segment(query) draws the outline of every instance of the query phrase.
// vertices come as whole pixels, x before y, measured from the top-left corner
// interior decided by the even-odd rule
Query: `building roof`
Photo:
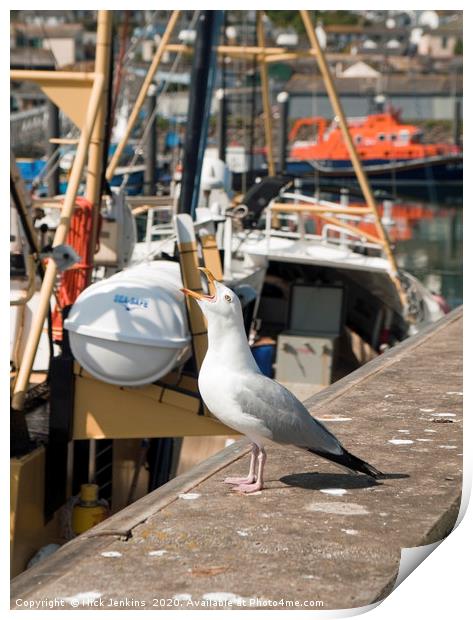
[[[42,48],[22,47],[18,47],[10,49],[10,69],[54,69],[56,64],[54,55],[51,50]]]
[[[358,61],[353,64],[346,69],[341,73],[341,77],[346,78],[377,78],[382,74],[366,63],[362,61]]]
[[[357,61],[363,61],[378,71],[384,74],[388,73],[421,74],[443,75],[455,71],[461,70],[463,65],[463,59],[462,55],[438,59],[433,59],[428,56],[417,56],[400,55],[398,50],[394,50],[389,54],[376,52],[364,53],[363,49],[359,49],[356,55],[344,53],[337,53],[329,52],[325,54],[327,62],[333,70],[341,62],[343,69]],[[312,79],[317,73],[314,58],[302,58],[295,61],[288,62],[293,69],[295,75],[309,75]]]
[[[367,26],[340,24],[334,24],[332,25],[323,25],[324,30],[329,34],[349,35],[350,34],[369,37],[378,36],[393,38],[404,38],[409,36],[412,28],[408,27],[403,27],[387,28],[383,25],[375,26]],[[431,29],[425,26],[420,26],[425,34],[437,34],[441,36],[448,34],[455,34],[458,36],[462,36],[461,22],[451,22],[453,23],[443,25],[436,29]]]
[[[453,93],[455,89],[454,81],[457,76],[456,92],[461,94],[463,86],[462,76],[453,74],[443,74],[427,75],[415,73],[410,75],[390,74],[372,78],[334,77],[336,91],[341,95],[365,93],[377,88],[381,79],[383,94],[403,94],[432,95],[437,94],[448,95]],[[294,74],[284,87],[290,94],[318,94],[326,92],[322,76],[311,76],[303,74]]]
[[[83,25],[78,23],[63,23],[51,25],[47,24],[42,25],[18,22],[13,22],[11,25],[11,29],[15,32],[21,33],[27,36],[43,38],[64,38],[73,37],[82,32],[84,29]]]
[[[27,100],[36,100],[41,99],[46,101],[47,97],[38,85],[33,82],[25,81],[19,82],[12,82],[11,95],[15,95],[18,99]]]

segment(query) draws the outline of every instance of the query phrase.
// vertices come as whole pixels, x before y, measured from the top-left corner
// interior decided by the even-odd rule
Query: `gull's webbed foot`
[[[223,483],[227,484],[240,485],[250,484],[254,483],[256,479],[255,475],[251,476],[243,477],[228,477],[223,480]]]
[[[259,481],[257,481],[250,484],[245,483],[232,487],[232,491],[242,492],[240,493],[249,494],[254,493],[263,489],[263,483]]]

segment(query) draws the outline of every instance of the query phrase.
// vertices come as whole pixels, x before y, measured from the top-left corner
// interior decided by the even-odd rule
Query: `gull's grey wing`
[[[260,420],[270,432],[273,440],[279,443],[285,443],[307,448],[320,450],[341,455],[343,449],[339,441],[323,424],[312,417],[302,403],[285,387],[263,375],[251,373],[245,376],[238,383],[238,388],[236,392],[236,399],[242,411]]]

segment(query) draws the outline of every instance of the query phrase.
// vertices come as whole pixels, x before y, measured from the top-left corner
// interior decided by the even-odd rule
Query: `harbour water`
[[[461,206],[451,206],[450,201],[439,203],[424,202],[406,203],[401,214],[396,213],[392,216],[396,223],[395,227],[399,235],[396,245],[395,252],[400,266],[414,275],[431,291],[444,297],[452,309],[461,304],[463,296],[462,275],[463,225],[463,211]]]
[[[409,195],[403,195],[395,185],[386,187],[385,199],[382,191],[375,191],[375,199],[379,207],[383,205],[383,223],[393,245],[395,254],[399,267],[417,277],[431,292],[444,298],[452,310],[463,303],[463,197],[459,186],[451,187],[436,183],[408,187]],[[309,186],[303,191],[309,195],[317,195],[324,199],[336,202],[341,200],[340,193],[323,191],[318,195],[313,184]],[[359,188],[350,187],[345,189],[349,203],[359,207],[363,204]],[[391,205],[386,206],[386,197]]]

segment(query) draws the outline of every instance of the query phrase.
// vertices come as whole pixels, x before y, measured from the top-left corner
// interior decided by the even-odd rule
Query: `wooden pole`
[[[216,47],[216,54],[231,56],[238,58],[245,57],[251,57],[257,55],[263,54],[265,55],[286,53],[287,49],[277,47],[267,48],[263,46],[238,46],[220,45]],[[166,51],[191,55],[193,54],[193,47],[183,44],[168,44],[166,47]]]
[[[182,282],[184,287],[196,292],[202,293],[201,275],[198,269],[199,264],[198,253],[198,248],[192,219],[190,215],[185,213],[174,216],[174,226],[176,231],[180,265],[181,269]],[[199,371],[205,357],[208,345],[207,332],[207,328],[204,316],[198,307],[195,301],[186,296],[186,302],[189,320],[189,326],[192,337],[194,354],[197,371]]]
[[[99,216],[101,203],[101,186],[103,166],[103,156],[108,98],[110,61],[112,33],[112,11],[100,10],[97,17],[97,39],[95,65],[95,72],[103,76],[104,85],[89,146],[85,197],[92,205],[92,227],[89,242],[87,257],[82,257],[89,264],[93,264],[97,237]],[[92,276],[92,270],[87,270],[87,280],[89,284]]]
[[[68,81],[77,82],[92,82],[95,77],[95,73],[91,72],[60,71],[38,70],[10,70],[10,79],[13,81],[32,81],[40,83],[53,81],[63,83]]]
[[[276,53],[268,55],[265,55],[265,63],[282,62],[287,62],[294,61],[298,60],[302,58],[309,58],[314,56],[314,53],[310,50],[306,51],[300,52],[288,52]]]
[[[97,75],[92,88],[85,120],[73,165],[61,213],[61,217],[54,236],[53,247],[65,243],[80,181],[87,154],[88,147],[104,86],[104,80],[102,75]],[[49,260],[46,268],[37,306],[29,333],[14,389],[12,401],[12,408],[19,410],[23,408],[25,397],[34,360],[48,310],[51,296],[53,293],[57,272],[56,262]]]
[[[275,169],[273,151],[272,123],[269,87],[268,69],[264,59],[264,53],[260,58],[260,73],[263,103],[264,121],[265,137],[267,149],[268,175],[275,176]],[[258,46],[264,49],[265,43],[263,17],[264,11],[257,11],[257,32]]]
[[[282,203],[271,203],[271,210],[275,212],[292,213],[327,213],[349,215],[366,215],[372,211],[366,207],[336,207],[326,206],[322,204],[316,205],[302,202],[298,204]],[[382,240],[377,239],[381,244]]]
[[[312,49],[315,54],[333,109],[337,117],[354,170],[367,204],[373,214],[375,227],[381,241],[383,249],[390,266],[390,275],[395,285],[404,308],[408,308],[406,294],[401,283],[398,267],[387,236],[378,213],[372,191],[356,150],[350,133],[344,112],[339,99],[323,52],[319,44],[308,10],[299,10]]]
[[[134,106],[130,115],[126,129],[107,168],[106,175],[107,180],[111,181],[125,146],[129,139],[131,133],[147,95],[149,87],[151,84],[175,27],[180,14],[180,10],[174,10],[167,25],[164,33],[140,90]]]

